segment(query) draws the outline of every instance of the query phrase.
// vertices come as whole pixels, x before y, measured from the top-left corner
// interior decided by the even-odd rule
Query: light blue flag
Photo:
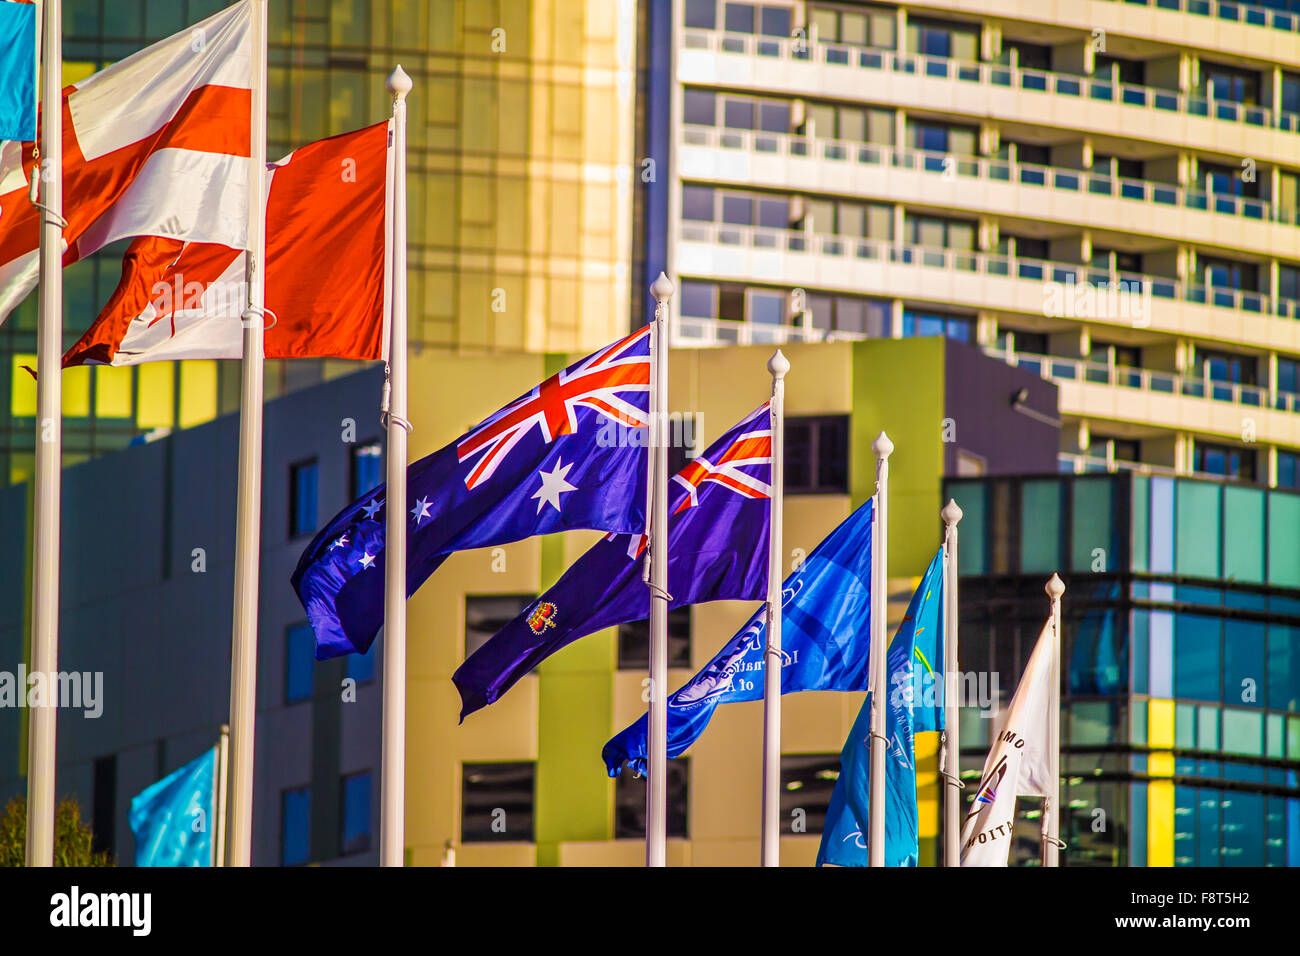
[[[785,580],[782,593],[782,694],[810,690],[863,691],[869,686],[868,661],[870,626],[871,532],[875,501],[869,499],[817,546],[801,566]],[[717,704],[762,699],[764,683],[765,608],[761,608],[700,672],[668,698],[668,757],[679,757],[704,731]],[[610,776],[617,776],[625,763],[639,774],[647,773],[647,719],[644,715],[609,741],[601,752]]]
[[[35,17],[36,6],[29,4],[0,1],[0,140],[34,141],[36,137],[35,78],[36,74]]]
[[[942,658],[943,638],[943,550],[934,556],[911,600],[887,654],[888,696],[886,711],[886,734],[888,738],[885,798],[885,866],[916,866],[919,858],[919,833],[916,788],[914,732],[943,730]],[[868,866],[868,845],[871,697],[869,693],[841,752],[841,772],[833,790],[816,865]]]
[[[215,790],[217,751],[214,747],[171,774],[148,787],[132,799],[128,819],[136,841],[135,865],[143,867],[203,867],[212,865],[212,833],[215,826]]]

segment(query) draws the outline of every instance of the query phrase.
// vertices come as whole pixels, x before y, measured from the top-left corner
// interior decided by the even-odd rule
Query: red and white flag
[[[392,173],[390,123],[386,122],[304,146],[268,168],[266,228],[265,351],[266,358],[329,357],[378,360],[386,355],[388,244]],[[121,282],[98,318],[64,357],[64,366],[83,364],[127,365],[177,359],[237,359],[242,357],[242,316],[247,300],[244,251],[223,245],[150,236],[135,240],[125,255]]]
[[[151,235],[244,248],[247,242],[247,214],[251,148],[252,10],[245,0],[62,91],[65,242],[64,265],[71,264],[112,242],[134,236]],[[39,213],[29,200],[30,177],[35,174],[34,144],[0,143],[0,323],[38,282]]]

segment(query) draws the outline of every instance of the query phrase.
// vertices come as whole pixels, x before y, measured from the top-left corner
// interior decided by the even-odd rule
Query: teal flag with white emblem
[[[131,800],[129,822],[136,841],[135,865],[145,867],[204,867],[212,865],[213,834],[215,826],[215,787],[218,748],[213,747],[189,763],[148,787]]]

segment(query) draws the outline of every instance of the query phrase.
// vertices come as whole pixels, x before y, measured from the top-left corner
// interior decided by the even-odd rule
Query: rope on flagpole
[[[391,370],[389,365],[385,363],[385,378],[383,388],[381,406],[381,423],[386,429],[390,422],[397,425],[409,434],[413,433],[413,424],[400,416],[393,415],[391,411]]]

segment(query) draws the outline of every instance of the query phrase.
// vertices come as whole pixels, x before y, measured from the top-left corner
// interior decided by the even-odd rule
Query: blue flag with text
[[[649,328],[644,328],[566,368],[486,419],[457,441],[408,466],[408,501],[395,503],[407,515],[407,594],[413,594],[451,552],[508,543],[532,536],[577,529],[595,529],[610,532],[644,532],[645,516],[649,382]],[[305,549],[291,580],[315,633],[317,660],[368,650],[383,622],[386,515],[386,484],[373,489],[334,518]]]
[[[35,79],[36,67],[35,6],[29,3],[0,0],[0,140],[35,141],[37,134]]]
[[[887,653],[888,698],[886,707],[885,860],[885,866],[916,866],[919,858],[919,835],[916,785],[914,733],[943,729],[942,659],[943,637],[943,554],[941,549],[934,557],[913,596]],[[871,697],[869,693],[841,752],[841,771],[833,790],[817,858],[817,865],[868,866],[868,848]]]
[[[868,668],[872,532],[874,501],[868,500],[824,539],[782,585],[782,694],[808,690],[866,690],[869,683]],[[767,610],[763,606],[702,670],[668,698],[668,756],[680,757],[703,732],[718,704],[762,699]],[[601,754],[610,776],[617,776],[625,763],[639,774],[647,773],[647,719],[644,715],[605,744]]]
[[[766,593],[771,464],[770,406],[765,403],[677,473],[669,484],[668,585],[670,609],[713,600],[753,600]],[[644,535],[609,535],[584,554],[547,592],[466,659],[452,677],[462,697],[461,718],[493,702],[546,657],[575,640],[605,628],[646,618],[650,609],[650,592],[643,578]]]
[[[212,835],[215,825],[215,792],[217,748],[213,747],[194,760],[148,787],[132,799],[129,812],[129,824],[135,836],[135,865],[142,867],[212,867],[213,842]]]

